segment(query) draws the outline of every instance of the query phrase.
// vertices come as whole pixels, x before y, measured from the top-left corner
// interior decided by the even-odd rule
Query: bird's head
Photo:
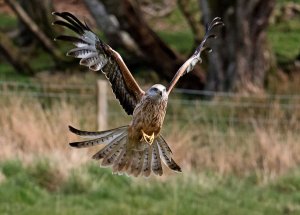
[[[163,100],[168,98],[168,95],[166,91],[166,87],[160,84],[156,84],[154,85],[150,88],[149,89],[146,93],[149,97],[156,100],[160,100],[163,99]]]

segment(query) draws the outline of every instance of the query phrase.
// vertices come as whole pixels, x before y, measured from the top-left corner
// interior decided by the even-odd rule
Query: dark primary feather
[[[206,32],[203,39],[200,44],[197,48],[194,53],[179,69],[176,73],[172,80],[167,89],[167,93],[169,94],[176,84],[180,78],[181,77],[186,74],[193,70],[193,69],[198,62],[202,62],[201,56],[200,56],[202,52],[206,50],[206,51],[211,52],[211,48],[205,46],[208,39],[212,38],[216,38],[216,35],[210,33],[216,27],[221,25],[223,26],[224,24],[219,17],[217,17],[213,19],[209,25],[206,25]]]
[[[178,172],[182,172],[180,166],[176,164],[176,163],[171,157],[171,152],[166,142],[165,142],[162,138],[157,141],[161,157],[165,164],[171,169]]]
[[[63,41],[72,42],[75,44],[79,44],[80,43],[88,45],[90,45],[90,44],[83,40],[79,38],[71,36],[65,35],[59,35],[61,36],[57,36],[55,39],[55,40],[59,40]]]
[[[55,12],[52,14],[60,17],[64,19],[77,29],[80,33],[84,33],[84,30],[91,30],[84,25],[72,14],[68,12],[63,12],[61,13]]]
[[[207,50],[212,50],[208,47],[205,47],[205,44],[208,39],[213,38],[217,38],[217,36],[213,34],[211,34],[211,31],[216,27],[222,25],[223,27],[224,23],[220,20],[222,19],[219,17],[215,17],[208,26],[207,24],[206,27],[206,32],[202,41],[198,47],[197,48],[193,55],[193,56],[199,58],[197,59],[201,60],[200,55],[202,51]],[[188,67],[186,71],[186,73],[190,72],[193,69],[194,65],[191,66],[193,67]]]
[[[121,132],[119,131],[123,131],[127,130],[128,126],[123,126],[116,128],[104,131],[85,131],[77,129],[71,126],[69,126],[69,130],[73,133],[80,136],[84,138],[97,138],[108,137],[106,136],[110,135],[114,136],[114,134],[119,133]]]
[[[110,82],[114,93],[127,114],[131,115],[136,105],[140,100],[144,92],[138,85],[126,66],[119,54],[116,52],[109,46],[100,40],[91,30],[88,26],[80,21],[72,14],[68,12],[56,12],[52,13],[63,20],[56,20],[54,24],[63,26],[68,28],[77,34],[77,36],[61,35],[54,39],[71,42],[77,47],[68,52],[67,55],[77,58],[81,58],[80,64],[88,67],[92,70],[97,71],[101,70]]]

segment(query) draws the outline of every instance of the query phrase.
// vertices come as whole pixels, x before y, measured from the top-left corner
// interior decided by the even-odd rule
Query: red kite
[[[181,169],[172,158],[172,152],[168,145],[160,133],[166,112],[168,96],[180,77],[192,71],[197,62],[201,62],[200,54],[205,50],[212,50],[204,46],[208,38],[215,38],[215,35],[209,33],[215,27],[223,24],[220,18],[214,18],[210,24],[206,27],[206,33],[203,40],[194,53],[178,70],[168,87],[159,84],[155,84],[146,91],[143,91],[137,83],[119,54],[108,45],[98,38],[87,25],[79,21],[73,14],[66,12],[54,12],[53,14],[64,19],[55,21],[54,24],[60,25],[68,28],[77,33],[77,37],[73,36],[62,35],[55,38],[59,40],[72,42],[76,47],[70,50],[66,55],[81,59],[80,64],[88,67],[92,70],[97,71],[101,70],[109,81],[116,97],[128,115],[132,115],[132,120],[129,125],[105,131],[97,131],[91,132],[78,130],[69,126],[70,131],[84,138],[93,138],[90,140],[70,143],[70,146],[80,148],[94,146],[100,144],[106,144],[103,148],[93,156],[93,159],[102,160],[101,166],[112,166],[113,172],[118,173],[125,173],[136,176],[149,176],[152,171],[157,175],[163,175],[161,160],[171,169],[181,173]]]

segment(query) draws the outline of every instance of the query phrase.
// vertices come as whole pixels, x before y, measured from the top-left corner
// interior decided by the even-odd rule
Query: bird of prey
[[[66,27],[78,34],[76,36],[64,35],[60,35],[54,39],[71,42],[77,47],[67,52],[67,56],[71,56],[76,58],[80,58],[80,64],[85,66],[94,71],[102,71],[110,83],[113,91],[116,97],[128,115],[132,115],[132,120],[128,125],[105,131],[82,131],[69,126],[70,131],[84,138],[90,138],[90,140],[70,143],[70,146],[80,148],[94,146],[100,144],[106,145],[101,150],[94,154],[92,158],[98,160],[102,159],[101,166],[111,166],[114,173],[148,177],[152,172],[157,175],[163,175],[161,160],[173,171],[181,172],[180,166],[176,164],[172,157],[172,151],[160,133],[166,112],[168,97],[174,86],[182,76],[192,71],[195,65],[201,61],[200,54],[205,50],[212,50],[205,46],[207,39],[217,37],[211,33],[211,29],[223,24],[220,18],[214,18],[210,24],[206,26],[206,33],[201,43],[197,48],[193,55],[180,67],[168,87],[158,84],[154,85],[145,91],[142,90],[132,75],[119,54],[100,39],[96,35],[86,24],[82,22],[72,14],[68,12],[54,12],[53,14],[60,18],[54,22],[54,24]]]

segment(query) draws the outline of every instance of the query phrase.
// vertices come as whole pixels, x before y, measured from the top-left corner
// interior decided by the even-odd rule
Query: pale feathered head
[[[154,85],[150,88],[149,89],[146,93],[150,98],[157,100],[163,99],[167,99],[168,97],[168,95],[166,91],[166,87],[160,84],[156,84]]]

